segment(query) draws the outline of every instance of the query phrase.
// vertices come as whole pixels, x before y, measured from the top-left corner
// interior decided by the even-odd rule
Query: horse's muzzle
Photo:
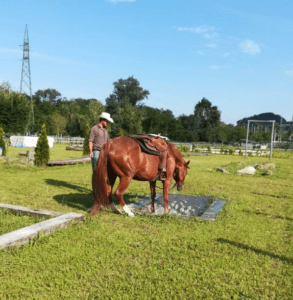
[[[177,186],[177,190],[180,191],[184,190],[183,189],[183,185],[181,186]]]

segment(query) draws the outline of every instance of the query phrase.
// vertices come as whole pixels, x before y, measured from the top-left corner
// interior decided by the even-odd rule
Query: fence
[[[84,141],[84,138],[80,137],[60,136],[52,136],[54,139],[55,143],[67,144],[74,145],[83,145]]]

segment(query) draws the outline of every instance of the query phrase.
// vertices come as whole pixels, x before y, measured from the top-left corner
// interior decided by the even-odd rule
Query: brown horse
[[[111,198],[112,191],[117,175],[121,180],[114,194],[118,200],[123,209],[129,216],[134,217],[134,215],[125,203],[123,196],[131,180],[146,181],[150,181],[151,197],[151,211],[154,212],[154,201],[156,194],[155,190],[156,186],[156,180],[158,180],[159,157],[154,155],[147,154],[141,151],[139,144],[131,138],[124,136],[113,139],[105,144],[102,149],[100,155],[99,160],[93,172],[92,183],[95,201],[90,216],[100,211],[101,205],[105,206],[110,205],[114,213],[120,213],[116,208]],[[163,182],[163,192],[164,196],[165,212],[168,213],[168,207],[169,197],[168,192],[173,178],[175,179],[178,190],[182,190],[189,162],[186,162],[179,151],[171,143],[167,142],[168,148],[167,173],[167,178]]]

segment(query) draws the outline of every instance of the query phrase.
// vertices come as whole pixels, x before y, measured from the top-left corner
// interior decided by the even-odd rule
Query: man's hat
[[[104,119],[112,123],[114,123],[114,121],[110,116],[110,114],[106,112],[102,112],[102,114],[100,116],[101,119]]]

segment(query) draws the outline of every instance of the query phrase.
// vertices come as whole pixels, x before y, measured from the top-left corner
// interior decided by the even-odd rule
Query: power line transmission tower
[[[34,115],[32,99],[31,77],[30,67],[29,48],[29,43],[28,28],[26,24],[26,26],[24,36],[24,40],[23,45],[19,45],[23,47],[22,71],[21,73],[20,92],[21,93],[25,93],[25,88],[29,89],[27,94],[28,94],[30,98],[32,111],[31,114],[32,119],[31,120],[33,125],[34,123]]]

